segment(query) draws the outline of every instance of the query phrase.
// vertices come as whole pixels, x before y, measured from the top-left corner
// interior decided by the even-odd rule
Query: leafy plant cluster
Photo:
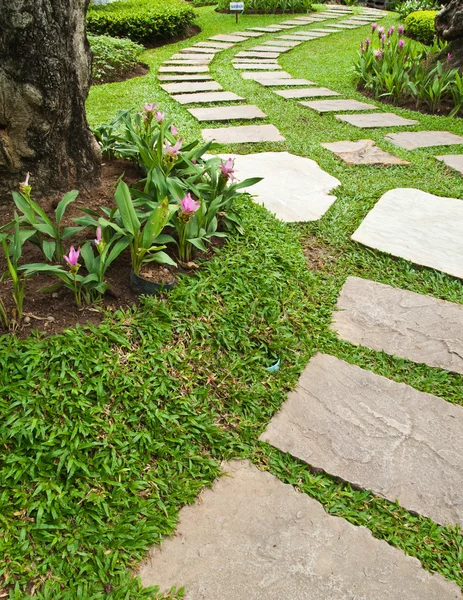
[[[414,12],[421,11],[437,11],[441,8],[442,2],[438,0],[405,0],[398,3],[393,9],[398,13],[399,17],[403,20],[410,14]]]
[[[187,28],[193,25],[195,17],[195,11],[187,3],[180,0],[120,0],[106,5],[90,5],[87,15],[87,28],[89,32],[98,35],[107,35],[113,37],[128,38],[135,42],[146,44],[151,44],[184,34]]]
[[[408,35],[416,40],[425,44],[431,44],[436,35],[435,24],[435,17],[438,11],[419,11],[410,13],[405,19],[405,24]]]
[[[195,7],[213,6],[217,5],[218,0],[192,0],[191,4]]]
[[[140,62],[140,56],[144,49],[144,47],[128,39],[111,37],[106,35],[89,35],[88,38],[92,53],[92,76],[93,82],[100,83],[106,83],[114,81],[123,76],[131,72]]]
[[[264,14],[298,13],[305,13],[311,11],[313,7],[313,3],[312,0],[245,0],[245,14],[255,13]],[[228,13],[230,3],[229,0],[218,0],[217,11],[227,11]]]
[[[449,105],[451,117],[457,115],[463,106],[463,76],[455,69],[449,69],[445,63],[452,57],[448,53],[446,62],[434,58],[435,54],[444,50],[444,45],[436,39],[432,48],[402,38],[404,27],[399,25],[396,32],[393,26],[386,33],[382,27],[378,27],[374,23],[372,39],[368,38],[361,44],[361,48],[354,66],[355,80],[359,88],[369,92],[379,99],[385,98],[397,104],[406,104],[413,101],[418,109],[424,108],[433,114],[439,112]]]

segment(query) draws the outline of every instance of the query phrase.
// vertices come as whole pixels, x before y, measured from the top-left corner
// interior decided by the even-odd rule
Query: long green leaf
[[[140,223],[138,219],[133,205],[132,200],[128,186],[122,181],[118,185],[115,195],[115,198],[121,217],[125,229],[134,237],[138,234],[140,227]]]
[[[79,193],[79,190],[73,190],[66,193],[62,199],[58,204],[55,212],[56,220],[56,224],[59,226],[65,211],[66,207],[76,199]]]

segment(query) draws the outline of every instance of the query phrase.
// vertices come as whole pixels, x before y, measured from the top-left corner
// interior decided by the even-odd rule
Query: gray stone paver
[[[192,53],[199,54],[214,55],[222,51],[221,50],[220,48],[205,47],[201,47],[193,46],[186,49],[183,49],[179,51],[179,55],[187,55]]]
[[[250,105],[236,106],[214,107],[187,109],[194,117],[200,121],[227,121],[229,120],[265,118],[267,116],[256,106]]]
[[[255,51],[256,52],[248,51],[238,52],[235,56],[235,58],[255,58],[263,60],[270,59],[276,59],[279,57],[279,53],[275,52],[267,52],[261,51],[263,52]]]
[[[410,510],[431,518],[441,524],[463,524],[463,408],[432,395],[418,391],[407,385],[395,382],[329,355],[318,354],[311,359],[301,376],[296,390],[291,393],[260,439],[312,465],[359,487],[370,490]]]
[[[392,189],[384,194],[365,218],[352,237],[353,240],[381,251],[409,260],[414,263],[439,270],[459,278],[463,278],[463,200],[437,196],[415,189]]]
[[[192,93],[173,95],[172,98],[173,99],[181,104],[202,103],[227,102],[234,101],[245,101],[245,99],[232,92],[224,91],[217,92],[206,92]]]
[[[342,115],[335,115],[336,119],[346,122],[356,127],[363,128],[376,128],[385,127],[410,126],[419,124],[419,121],[410,119],[406,119],[394,113],[376,113],[374,114]]]
[[[200,47],[216,49],[227,49],[231,48],[236,44],[232,43],[218,42],[205,41],[203,42],[199,42],[195,44],[196,47]]]
[[[203,129],[201,133],[204,140],[207,141],[214,140],[220,143],[226,144],[245,143],[272,142],[285,141],[285,139],[274,125],[250,125],[248,126],[240,126],[212,129]]]
[[[267,53],[267,52],[276,53],[279,55],[290,51],[292,49],[288,47],[275,46],[265,45],[261,45],[250,48],[250,51],[254,52]]]
[[[220,34],[207,38],[211,41],[228,42],[241,42],[246,40],[250,38],[248,37],[226,34]]]
[[[202,65],[198,66],[180,65],[170,65],[168,66],[161,66],[159,69],[159,73],[186,73],[184,74],[193,73],[206,73],[209,71],[209,67],[207,65],[203,66]]]
[[[266,87],[277,86],[275,87],[282,86],[300,86],[315,85],[315,83],[305,79],[281,79],[276,77],[273,79],[260,79],[256,78],[255,81]]]
[[[342,99],[338,100],[326,100],[302,102],[300,104],[321,113],[341,110],[350,111],[369,111],[378,109],[375,105],[354,100],[348,99]]]
[[[317,37],[308,35],[307,37],[302,38],[301,36],[287,35],[283,35],[278,38],[278,39],[292,41],[297,41],[301,42],[310,41],[316,39],[316,38]]]
[[[240,74],[243,79],[272,79],[276,77],[280,79],[290,79],[293,77],[288,72],[282,71],[275,73],[267,71],[260,72],[244,72]]]
[[[463,374],[463,304],[457,304],[439,299],[356,277],[349,277],[343,287],[337,302],[337,310],[334,314],[332,327],[342,339],[356,345],[360,345],[417,362]]]
[[[273,46],[278,46],[291,48],[299,46],[302,42],[293,41],[293,42],[289,41],[275,40],[271,40],[273,41],[263,42],[263,46],[268,46],[266,45]]]
[[[203,74],[188,74],[184,75],[180,74],[173,74],[171,75],[158,75],[158,80],[164,82],[168,82],[195,81],[197,82],[202,81],[211,81],[213,80],[212,76]]]
[[[171,56],[170,59],[172,60],[176,59],[185,60],[199,60],[203,61],[207,60],[210,62],[214,58],[216,53],[208,51],[207,53],[201,51],[200,47],[191,52],[180,52]],[[199,49],[199,53],[197,52]],[[206,50],[208,49],[203,49]]]
[[[234,62],[232,66],[236,69],[253,70],[260,70],[260,69],[272,71],[280,70],[283,68],[276,63],[265,63],[258,61],[254,63],[248,62],[239,63],[241,62]]]
[[[280,96],[287,99],[291,99],[309,97],[336,96],[340,96],[340,94],[334,91],[327,88],[319,87],[312,87],[314,88],[292,89],[278,90],[274,90],[275,93]]]
[[[245,30],[247,31],[239,32],[234,32],[234,35],[242,36],[244,37],[251,38],[255,38],[260,37],[265,34],[260,32]]]
[[[163,90],[171,94],[175,93],[188,92],[195,92],[216,91],[224,89],[219,83],[215,81],[211,81],[209,82],[182,82],[165,84],[160,86]]]
[[[463,144],[463,137],[446,131],[418,131],[416,132],[403,132],[385,135],[386,139],[390,141],[394,144],[408,150],[437,146],[448,145],[459,145]]]
[[[459,155],[448,155],[436,156],[436,159],[445,163],[449,167],[457,171],[463,175],[463,155],[461,154]]]
[[[366,139],[354,142],[350,141],[344,141],[322,144],[322,146],[331,151],[343,160],[347,165],[374,165],[378,166],[397,165],[410,165],[410,163],[383,150],[376,145],[374,141]]]
[[[320,503],[281,481],[270,473],[261,471],[246,461],[234,461],[223,465],[224,476],[215,482],[213,488],[204,490],[199,501],[180,510],[180,521],[175,536],[164,541],[161,547],[154,547],[139,572],[143,586],[160,585],[160,592],[166,592],[174,586],[185,586],[185,600],[462,600],[458,586],[439,575],[426,572],[417,559],[408,556],[384,541],[374,538],[368,529],[354,526],[343,519],[327,514]]]

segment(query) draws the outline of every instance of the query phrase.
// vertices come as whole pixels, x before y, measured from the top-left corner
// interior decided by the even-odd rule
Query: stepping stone
[[[386,135],[385,138],[394,144],[408,150],[438,146],[449,145],[459,145],[463,144],[463,137],[446,131],[420,131],[416,132],[404,132]]]
[[[409,165],[410,163],[387,152],[376,146],[374,140],[360,140],[355,142],[349,141],[343,141],[332,143],[320,144],[325,148],[333,152],[344,161],[347,165],[375,165],[379,166],[392,165]]]
[[[260,46],[256,46],[250,49],[251,52],[260,53],[276,53],[279,55],[278,56],[283,53],[285,53],[291,50],[291,48],[276,46],[262,45]]]
[[[277,60],[273,58],[266,58],[268,59],[260,58],[256,58],[236,57],[236,55],[233,59],[233,63],[237,64],[238,63],[248,63],[257,65],[264,64],[268,64],[277,65],[279,64]]]
[[[288,20],[281,23],[279,24],[282,25],[291,25],[299,26],[301,25],[301,21],[297,20],[298,19],[294,19],[292,20]]]
[[[242,106],[229,106],[221,107],[199,108],[188,109],[188,112],[200,121],[214,121],[245,120],[262,118],[266,118],[266,115],[257,106],[251,105],[246,105]]]
[[[292,35],[282,35],[284,36],[279,36],[279,39],[286,40],[303,42],[306,41],[310,41],[316,39],[316,37],[314,36],[310,36],[304,37]]]
[[[264,60],[267,59],[276,59],[279,57],[279,53],[271,52],[261,52],[243,51],[236,54],[234,58],[255,58]]]
[[[313,32],[319,32],[329,34],[331,34],[337,32],[330,29],[323,28],[315,28],[310,31]]]
[[[311,97],[324,96],[339,96],[340,94],[331,90],[327,88],[320,87],[320,88],[315,87],[313,88],[293,89],[279,90],[274,90],[275,93],[284,98],[290,99],[297,98]]]
[[[190,75],[159,75],[158,78],[159,81],[169,81],[173,82],[188,81],[206,81],[213,80],[212,76],[208,75],[197,74],[197,75],[194,74]]]
[[[175,59],[171,59],[164,62],[162,66],[183,66],[181,65],[190,66],[197,66],[208,65],[212,61],[208,60],[199,61],[185,60]]]
[[[399,188],[391,190],[383,195],[366,217],[352,237],[354,241],[384,252],[401,257],[414,263],[439,270],[459,278],[463,278],[463,200],[437,196],[415,189]]]
[[[333,320],[332,329],[343,339],[353,344],[362,346],[420,363],[458,373],[463,374],[463,304],[457,304],[428,296],[355,277],[349,277],[341,290]]]
[[[255,79],[255,81],[266,87],[277,86],[300,86],[315,85],[315,83],[305,79],[281,79],[276,76],[275,75],[275,79]]]
[[[272,40],[274,41],[263,42],[263,46],[278,46],[291,48],[296,47],[302,43],[303,42],[295,42],[276,40]]]
[[[254,32],[247,30],[244,32],[234,32],[234,35],[236,35],[248,38],[255,38],[260,37],[265,34],[258,32]]]
[[[240,74],[243,79],[253,80],[257,79],[261,80],[266,79],[272,79],[276,77],[280,79],[291,79],[292,75],[284,71],[281,71],[276,74],[271,72],[265,71],[260,72],[244,72]]]
[[[436,156],[436,159],[445,163],[446,165],[462,174],[463,174],[463,155],[450,155]]]
[[[354,526],[344,519],[328,514],[320,503],[269,473],[258,469],[247,461],[232,461],[223,465],[223,477],[215,481],[213,488],[204,490],[196,503],[182,507],[176,534],[153,548],[139,570],[143,586],[159,586],[161,595],[167,594],[173,586],[185,587],[185,599],[218,600],[304,600],[395,600],[461,600],[461,592],[456,584],[439,575],[425,571],[418,560],[372,535],[367,528]]]
[[[172,83],[160,86],[163,90],[171,94],[173,93],[186,92],[201,92],[223,90],[222,86],[216,81],[209,82],[202,82],[196,83],[186,82]]]
[[[341,183],[336,178],[323,171],[315,161],[285,152],[268,152],[264,153],[241,155],[232,155],[239,179],[243,180],[249,177],[263,177],[262,181],[249,189],[255,202],[262,204],[284,222],[301,222],[319,220],[335,201],[336,197],[329,193]],[[227,159],[230,155],[224,155],[223,160]]]
[[[343,24],[339,23],[341,24],[334,24],[333,27],[335,27],[339,29],[347,29],[352,30],[350,29],[354,29],[358,28],[354,25],[349,25]]]
[[[189,48],[180,50],[178,54],[173,56],[182,56],[192,54],[204,54],[210,57],[214,56],[221,51],[219,48],[215,48],[199,47],[194,46]]]
[[[419,121],[404,118],[393,113],[379,113],[375,114],[343,115],[335,115],[335,119],[346,122],[358,128],[375,128],[384,127],[407,126],[415,125],[419,124]]]
[[[202,136],[205,141],[215,141],[224,144],[249,143],[286,141],[274,125],[252,125],[250,126],[241,126],[213,129],[202,129]]]
[[[172,56],[171,60],[179,59],[180,60],[209,61],[210,62],[215,56],[215,54],[210,52],[206,54],[200,53],[194,53],[189,54],[185,53],[179,53]]]
[[[210,42],[205,41],[207,42],[199,42],[195,44],[195,47],[213,48],[218,49],[227,49],[231,48],[236,44],[232,43]]]
[[[308,36],[315,38],[324,37],[327,35],[313,30],[309,30],[311,31],[297,31],[291,32],[291,35],[294,36],[301,38],[304,38]]]
[[[207,38],[211,41],[228,42],[240,42],[245,41],[250,38],[248,37],[250,36],[241,36],[225,34],[220,34]]]
[[[377,110],[377,107],[374,105],[349,99],[341,100],[325,100],[319,101],[301,102],[300,104],[321,113],[343,110],[348,111],[366,111]]]
[[[245,99],[232,92],[226,91],[220,91],[216,92],[190,93],[185,94],[173,95],[172,99],[183,105],[195,103],[211,103],[220,102],[241,101],[245,101]]]
[[[267,26],[269,27],[255,27],[249,28],[248,32],[249,31],[255,31],[265,33],[272,33],[276,32],[283,31],[283,28],[277,27],[273,27]]]
[[[209,66],[190,66],[186,65],[176,66],[170,65],[168,66],[161,66],[159,69],[159,73],[205,73],[209,71]]]
[[[441,524],[463,524],[463,408],[432,395],[418,391],[407,385],[393,381],[328,355],[317,354],[309,363],[301,376],[296,390],[289,394],[288,398],[259,439],[310,464],[314,469],[320,469],[360,488],[369,489],[393,502],[397,501],[406,509],[428,517]]]
[[[236,62],[238,63],[233,63],[233,67],[236,69],[254,70],[258,70],[262,69],[267,70],[280,70],[283,68],[277,64],[256,62],[258,63],[242,63]]]

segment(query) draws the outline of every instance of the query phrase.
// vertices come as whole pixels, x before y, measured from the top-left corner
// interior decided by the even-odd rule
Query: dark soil
[[[201,32],[201,27],[196,25],[188,28],[186,30],[183,34],[175,37],[171,37],[167,39],[161,40],[151,44],[145,44],[145,47],[149,49],[154,48],[175,44],[179,42],[190,38],[197,35]]]
[[[432,113],[425,105],[420,105],[417,107],[415,100],[400,101],[398,102],[388,97],[376,97],[372,91],[357,87],[358,91],[367,98],[387,104],[423,113],[424,114],[432,114],[442,116],[448,115],[453,110],[454,106],[450,100],[446,100],[439,105],[436,112]],[[454,116],[461,117],[461,112]]]
[[[328,246],[323,244],[320,240],[315,237],[307,237],[300,240],[309,271],[325,270],[335,263],[339,255],[338,251]]]
[[[92,85],[101,85],[109,83],[122,82],[128,80],[132,78],[145,76],[149,71],[149,66],[144,63],[138,63],[134,68],[121,74],[115,76],[92,81]]]
[[[170,271],[165,267],[161,265],[157,264],[149,263],[142,268],[139,276],[151,282],[158,283],[163,283],[168,284],[173,281],[174,277]]]

